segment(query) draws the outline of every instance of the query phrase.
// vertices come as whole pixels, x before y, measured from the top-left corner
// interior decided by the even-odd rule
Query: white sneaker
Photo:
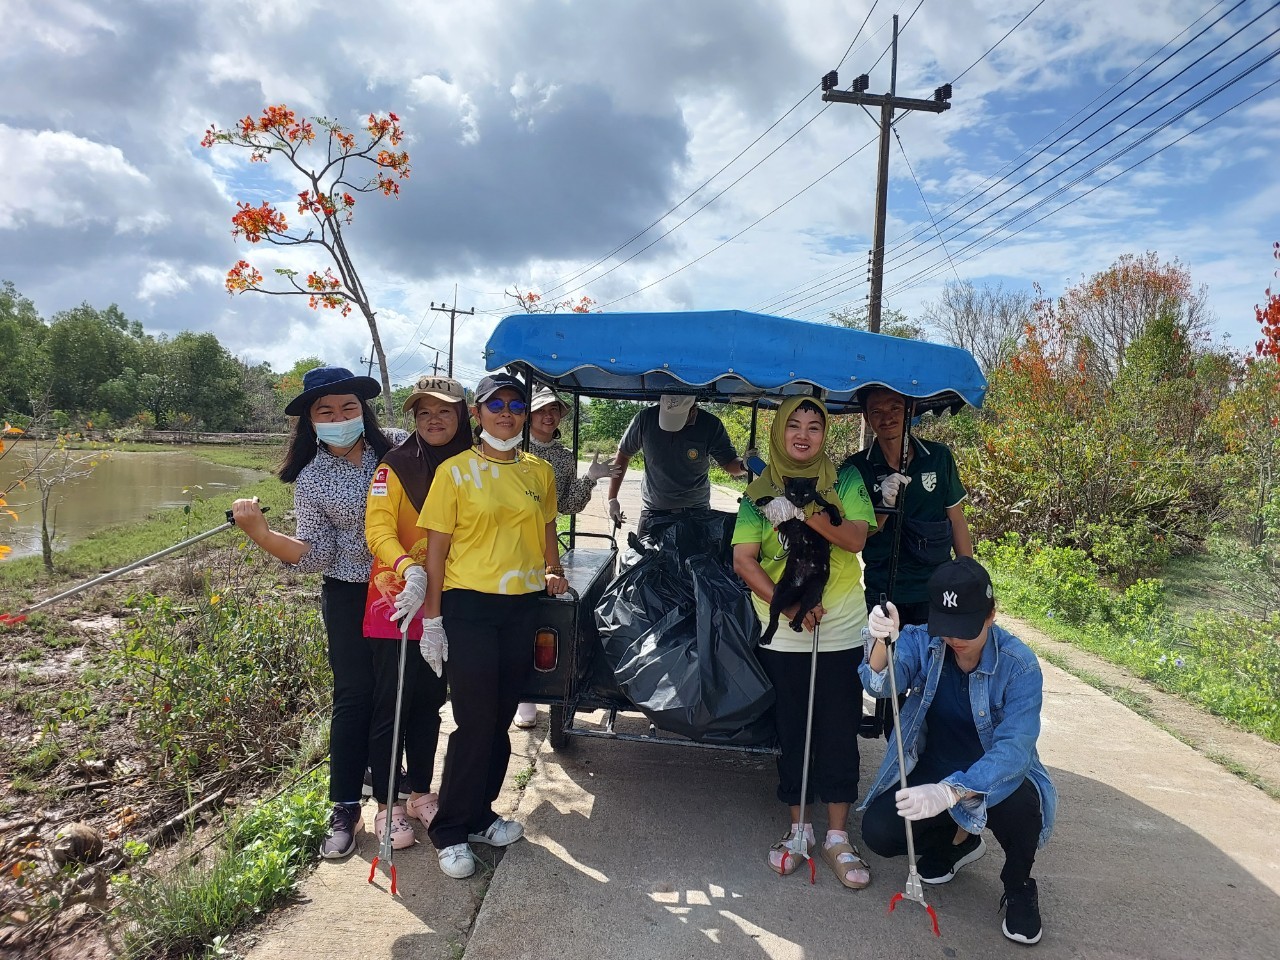
[[[468,844],[456,844],[438,851],[438,861],[443,872],[448,876],[455,879],[461,879],[469,877],[475,872],[475,861],[473,853]]]
[[[475,843],[481,843],[496,847],[505,847],[522,838],[524,834],[523,827],[519,822],[498,817],[483,833],[469,835],[468,840]]]
[[[518,705],[516,714],[513,721],[515,726],[520,729],[530,729],[536,726],[537,722],[537,705],[533,703],[522,703]]]

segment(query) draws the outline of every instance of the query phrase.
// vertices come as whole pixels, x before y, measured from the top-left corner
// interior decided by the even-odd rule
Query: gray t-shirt
[[[629,458],[642,451],[645,459],[644,474],[641,484],[642,505],[645,510],[662,510],[691,507],[708,507],[710,502],[710,485],[708,475],[712,459],[721,466],[731,463],[737,455],[723,424],[716,416],[699,408],[694,420],[677,432],[663,431],[658,424],[658,406],[643,409],[635,416],[622,437],[619,450]]]

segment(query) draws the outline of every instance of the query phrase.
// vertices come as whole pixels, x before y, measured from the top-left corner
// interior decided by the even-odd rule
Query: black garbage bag
[[[601,643],[599,661],[610,670],[620,692],[659,728],[703,742],[759,746],[774,742],[772,686],[753,654],[760,628],[748,591],[733,572],[728,544],[734,516],[711,511],[707,514],[678,518],[655,534],[637,561],[609,586],[595,612]]]

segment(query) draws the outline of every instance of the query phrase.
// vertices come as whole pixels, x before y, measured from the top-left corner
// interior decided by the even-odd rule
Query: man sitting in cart
[[[953,557],[973,557],[973,543],[962,505],[967,496],[950,449],[943,444],[911,437],[905,472],[901,472],[908,398],[886,387],[866,387],[857,394],[868,426],[876,436],[870,447],[852,455],[841,465],[840,474],[857,469],[877,509],[877,534],[869,538],[862,555],[865,572],[866,600],[869,611],[889,589],[889,571],[897,516],[883,511],[902,504],[904,522],[893,589],[889,598],[895,603],[902,624],[925,624],[928,617],[928,580],[937,567]],[[863,734],[874,738],[891,727],[892,718],[883,700],[878,702],[875,715],[865,720]]]
[[[733,477],[746,477],[746,468],[733,446],[722,422],[713,414],[700,408],[692,395],[663,394],[657,405],[642,410],[632,420],[622,438],[614,463],[608,491],[608,511],[615,524],[621,524],[622,516],[618,493],[631,458],[641,451],[644,455],[644,474],[641,484],[642,510],[637,526],[637,536],[643,540],[654,520],[685,513],[705,512],[710,506],[709,472],[712,459]]]

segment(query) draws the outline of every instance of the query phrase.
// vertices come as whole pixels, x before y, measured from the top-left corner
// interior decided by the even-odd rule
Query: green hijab
[[[829,416],[824,403],[815,397],[792,396],[782,403],[774,417],[770,431],[768,463],[764,473],[749,484],[745,494],[755,507],[762,499],[783,496],[787,477],[817,477],[819,494],[843,513],[835,488],[837,477],[836,468],[825,451],[826,431],[829,426]],[[797,408],[807,402],[817,408],[821,414],[824,426],[823,449],[814,457],[803,463],[792,458],[787,451],[785,441],[786,424]],[[810,504],[804,509],[807,517],[820,509],[817,504]]]

